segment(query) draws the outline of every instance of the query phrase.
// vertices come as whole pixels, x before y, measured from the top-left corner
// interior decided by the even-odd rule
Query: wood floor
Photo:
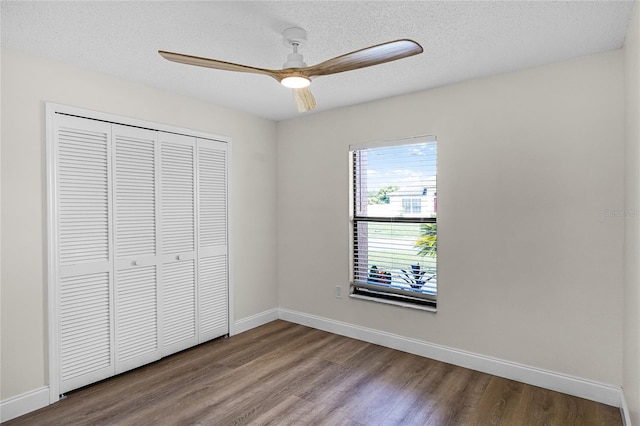
[[[213,341],[111,379],[71,393],[60,402],[5,423],[11,425],[327,425],[502,425],[514,426],[537,425],[623,425],[617,408],[531,386],[394,350],[282,321],[276,321],[233,337]]]

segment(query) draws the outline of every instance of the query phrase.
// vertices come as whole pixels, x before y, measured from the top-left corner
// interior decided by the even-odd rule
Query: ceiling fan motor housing
[[[302,68],[307,66],[303,59],[303,55],[298,52],[298,48],[306,46],[307,40],[307,33],[304,29],[297,27],[291,27],[283,31],[283,43],[285,46],[293,48],[293,53],[288,55],[287,60],[283,65],[283,69],[296,68]]]
[[[283,64],[283,69],[296,68],[302,68],[307,66],[307,65],[303,60],[303,58],[302,54],[296,53],[292,53],[288,55],[287,60],[288,61]]]

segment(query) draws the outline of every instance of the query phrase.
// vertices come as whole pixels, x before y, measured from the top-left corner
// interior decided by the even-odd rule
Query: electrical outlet
[[[335,295],[336,298],[341,299],[342,297],[342,293],[341,286],[336,286]]]

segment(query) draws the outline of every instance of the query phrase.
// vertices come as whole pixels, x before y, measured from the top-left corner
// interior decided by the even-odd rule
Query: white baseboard
[[[49,387],[48,386],[37,389],[14,396],[0,402],[0,422],[4,422],[44,407],[49,405]]]
[[[256,327],[260,326],[279,319],[279,311],[276,307],[272,309],[268,310],[251,316],[235,321],[233,329],[230,335],[236,335],[249,330]]]
[[[49,405],[50,392],[48,386],[46,386],[0,401],[0,422],[4,422],[36,410]],[[279,310],[275,308],[237,321],[233,324],[233,328],[230,332],[231,335],[239,334],[243,332],[270,322],[279,319]]]
[[[281,308],[280,313],[281,319],[314,328],[372,343],[482,372],[536,386],[603,403],[611,406],[620,407],[622,395],[621,388],[567,375],[482,355],[422,341],[351,324]]]
[[[624,392],[622,390],[621,395],[621,397],[620,410],[623,423],[623,426],[632,426],[629,409],[625,398]]]
[[[513,380],[614,406],[620,408],[624,426],[631,426],[630,415],[622,390],[617,387],[503,360],[401,336],[326,318],[285,309],[274,308],[236,321],[233,325],[232,336],[279,319],[391,348]],[[0,421],[4,422],[49,405],[49,387],[44,387],[9,398],[0,402]]]

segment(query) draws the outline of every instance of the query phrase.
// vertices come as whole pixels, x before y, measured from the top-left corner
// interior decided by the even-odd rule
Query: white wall
[[[623,147],[624,137],[623,52],[616,51],[557,64],[483,79],[281,122],[278,127],[278,273],[280,307],[617,386],[622,385],[623,273],[623,218],[607,216],[623,210]],[[433,313],[334,296],[336,285],[348,289],[348,147],[350,143],[409,137],[435,133],[439,143],[438,207],[439,211],[439,312]]]
[[[625,56],[625,110],[626,114],[625,129],[625,199],[626,203],[625,232],[625,295],[623,389],[633,425],[640,425],[640,259],[640,4],[636,2],[632,20],[627,35],[624,48]]]
[[[233,270],[235,281],[235,318],[240,319],[277,307],[276,254],[276,123],[133,83],[28,56],[14,51],[2,49],[2,147],[1,184],[2,195],[1,232],[2,273],[1,280],[1,400],[47,385],[46,299],[45,158],[44,102],[49,101],[232,137],[232,170]]]

